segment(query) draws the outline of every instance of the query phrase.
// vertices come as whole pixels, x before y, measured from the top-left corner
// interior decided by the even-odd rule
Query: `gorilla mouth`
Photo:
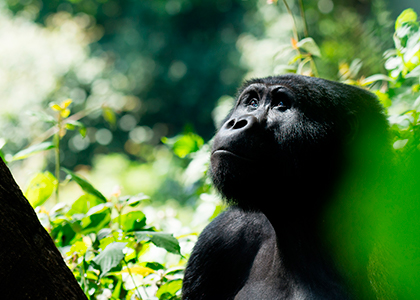
[[[218,149],[218,150],[213,151],[211,155],[212,157],[216,155],[227,155],[232,156],[239,159],[250,162],[255,162],[255,160],[250,159],[236,154],[230,151],[222,149]]]

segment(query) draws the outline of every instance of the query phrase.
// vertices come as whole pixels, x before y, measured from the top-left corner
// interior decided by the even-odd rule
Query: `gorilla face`
[[[356,144],[358,123],[368,123],[365,116],[376,109],[375,116],[380,108],[372,95],[366,91],[346,85],[315,78],[293,75],[256,79],[247,83],[239,91],[236,104],[215,136],[211,156],[210,174],[216,187],[226,199],[244,208],[254,208],[263,209],[270,205],[263,200],[275,194],[278,198],[285,197],[287,192],[296,199],[300,199],[296,205],[308,204],[330,192],[333,183],[340,175],[346,162],[346,149],[350,149],[349,144]],[[372,121],[386,123],[384,116]],[[365,131],[369,131],[370,124],[363,124]],[[360,100],[368,97],[369,101]],[[308,202],[302,204],[303,199]]]

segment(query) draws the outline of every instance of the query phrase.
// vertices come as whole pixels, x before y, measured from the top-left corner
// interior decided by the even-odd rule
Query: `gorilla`
[[[249,80],[238,91],[236,104],[219,129],[213,140],[209,172],[214,185],[229,205],[228,209],[212,221],[202,232],[189,259],[185,274],[182,296],[184,300],[208,300],[341,299],[373,299],[375,290],[365,266],[369,265],[369,257],[350,242],[339,244],[341,234],[353,234],[354,244],[367,225],[362,222],[347,221],[353,217],[357,220],[361,213],[351,211],[378,189],[385,169],[384,165],[392,153],[389,137],[389,125],[381,105],[374,95],[364,89],[322,79],[296,75],[286,75]],[[337,259],[336,253],[353,253],[361,264],[351,269],[345,258]]]

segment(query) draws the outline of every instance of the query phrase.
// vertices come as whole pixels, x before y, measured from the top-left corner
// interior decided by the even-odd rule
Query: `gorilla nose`
[[[254,126],[258,121],[256,117],[252,115],[246,115],[238,118],[234,118],[227,121],[223,127],[224,130],[245,130]]]

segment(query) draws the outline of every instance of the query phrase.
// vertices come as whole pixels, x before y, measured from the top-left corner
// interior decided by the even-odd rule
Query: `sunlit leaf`
[[[177,279],[168,282],[162,285],[158,290],[156,294],[156,295],[159,299],[160,300],[166,300],[173,299],[173,297],[182,287],[182,281],[181,279]]]
[[[80,255],[84,255],[85,254],[87,249],[87,245],[82,241],[77,241],[71,246],[70,250],[67,253],[67,255],[73,255],[71,254],[76,253]]]
[[[151,199],[150,198],[150,197],[141,193],[140,194],[133,196],[124,196],[119,198],[119,200],[127,205],[128,205],[133,207],[137,205],[142,201]]]
[[[405,78],[407,78],[420,77],[420,65],[417,66],[406,75]]]
[[[106,275],[109,271],[118,266],[123,259],[125,255],[123,251],[127,243],[115,242],[110,244],[97,256],[92,260],[92,265],[97,269],[101,271],[100,278]]]
[[[52,142],[42,142],[44,143],[37,144],[29,147],[25,149],[20,151],[13,156],[11,160],[12,161],[14,161],[24,159],[30,156],[39,152],[51,149],[55,147]]]
[[[98,232],[100,230],[104,227],[108,225],[111,220],[111,211],[107,204],[108,203],[102,203],[90,209],[86,215],[82,220],[82,234],[86,234],[94,232]]]
[[[415,23],[417,22],[417,15],[415,11],[413,9],[409,8],[405,10],[398,16],[398,17],[395,23],[395,30],[397,30],[399,29],[406,24]]]
[[[104,202],[108,201],[107,200],[106,197],[95,188],[87,181],[66,168],[61,168],[62,170],[71,176],[71,179],[75,181],[86,193],[91,194],[102,200]]]
[[[381,74],[376,74],[371,76],[370,76],[362,80],[362,84],[364,85],[368,85],[373,83],[377,81],[393,81],[391,80],[393,79],[388,76]]]
[[[191,153],[198,151],[204,143],[204,140],[199,136],[190,132],[185,134],[176,136],[176,137],[170,139],[168,138],[162,138],[162,142],[172,147],[173,150],[176,155],[182,158]]]
[[[56,187],[57,181],[55,177],[49,172],[42,173],[37,173],[31,180],[25,192],[26,197],[30,203],[34,208],[38,206],[43,204],[51,195]]]
[[[112,298],[110,299],[121,299],[120,296],[122,286],[123,282],[122,280],[118,280],[115,287],[114,288],[113,292],[112,293]]]
[[[180,252],[180,248],[178,240],[171,234],[161,232],[145,231],[137,231],[136,230],[135,235],[139,240],[144,241],[150,240],[152,243],[159,247],[163,248],[169,252],[177,254],[181,254]]]
[[[146,216],[140,211],[133,211],[135,212],[131,212],[124,214],[123,214],[114,218],[113,222],[120,224],[120,228],[124,231],[128,232],[130,231],[134,231],[143,229],[146,224]]]
[[[72,205],[70,210],[68,211],[67,215],[72,216],[70,215],[77,214],[86,214],[91,208],[103,203],[102,201],[95,196],[91,194],[85,194],[81,196],[72,204]]]
[[[137,274],[145,277],[146,276],[150,274],[154,273],[156,272],[152,269],[147,267],[141,266],[133,266],[135,267],[127,268],[123,269],[120,273],[126,273],[130,272],[133,274]]]
[[[378,99],[385,108],[391,107],[392,103],[391,99],[390,99],[388,94],[379,91],[375,91],[373,92],[377,95]]]
[[[319,48],[315,41],[311,38],[310,37],[300,40],[296,45],[297,47],[302,49],[311,54],[314,56],[316,56],[321,57],[321,53]]]

